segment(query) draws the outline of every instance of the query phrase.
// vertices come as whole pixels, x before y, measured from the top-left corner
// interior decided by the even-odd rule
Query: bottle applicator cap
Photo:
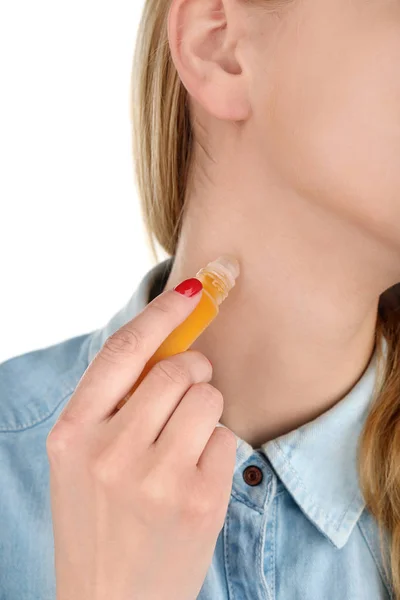
[[[235,284],[236,279],[240,273],[240,266],[238,261],[233,255],[224,254],[219,257],[215,260],[209,263],[206,268],[214,269],[226,276],[232,288]]]

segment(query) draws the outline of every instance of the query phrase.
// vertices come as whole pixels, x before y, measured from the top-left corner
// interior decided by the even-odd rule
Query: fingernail
[[[192,297],[199,293],[203,288],[202,282],[196,278],[190,278],[185,280],[179,284],[174,288],[175,291],[187,297]]]

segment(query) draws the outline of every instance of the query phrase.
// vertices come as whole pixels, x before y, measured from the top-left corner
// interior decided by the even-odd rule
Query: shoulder
[[[33,427],[51,416],[57,409],[72,393],[88,365],[88,348],[93,332],[65,340],[54,345],[17,356],[0,364],[0,432],[17,432]]]

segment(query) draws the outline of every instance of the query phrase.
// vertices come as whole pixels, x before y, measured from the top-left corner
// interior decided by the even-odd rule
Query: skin
[[[200,298],[199,293],[189,298],[169,289],[158,296],[138,315],[109,337],[88,367],[48,436],[46,446],[50,467],[50,485],[54,540],[56,587],[56,600],[187,600],[198,596],[212,559],[217,539],[224,522],[230,497],[236,454],[236,441],[232,432],[216,425],[222,412],[223,400],[220,392],[210,384],[212,366],[202,353],[190,350],[159,362],[153,367],[119,411],[114,411],[119,402],[130,390],[149,359],[162,342],[194,309]]]
[[[343,398],[363,374],[373,352],[379,295],[400,280],[400,2],[396,0],[296,0],[281,2],[280,8],[270,2],[251,3],[240,0],[172,0],[167,30],[174,64],[188,93],[197,137],[192,185],[187,192],[185,213],[174,265],[165,289],[169,289],[224,252],[236,255],[242,267],[238,282],[221,308],[220,315],[192,346],[210,358],[214,367],[212,383],[223,394],[224,406],[220,422],[255,447],[312,420]]]
[[[108,338],[83,375],[75,391],[47,438],[55,550],[57,600],[155,600],[184,600],[197,597],[209,567],[229,503],[237,442],[232,431],[255,447],[318,416],[345,395],[365,370],[373,349],[379,294],[400,280],[400,210],[396,201],[400,186],[400,36],[400,0],[296,0],[282,5],[280,14],[242,0],[172,0],[168,23],[171,52],[181,78],[189,92],[197,136],[193,185],[188,190],[186,210],[174,267],[164,290],[141,313]],[[234,253],[241,263],[241,275],[217,318],[189,350],[156,364],[121,409],[115,411],[160,343],[195,307],[200,297],[186,298],[170,289],[222,253]]]

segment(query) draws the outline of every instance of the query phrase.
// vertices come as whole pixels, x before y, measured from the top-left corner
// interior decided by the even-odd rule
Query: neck
[[[239,180],[225,186],[218,186],[201,197],[193,194],[187,198],[187,208],[173,267],[165,289],[169,289],[223,253],[233,254],[240,262],[241,272],[234,288],[221,306],[219,315],[190,348],[203,352],[212,361],[214,368],[212,384],[223,393],[224,409],[220,421],[255,448],[317,417],[345,396],[363,374],[373,353],[379,295],[398,280],[398,274],[389,269],[388,249],[355,224],[331,214],[324,208],[276,187],[260,194],[247,183]]]

